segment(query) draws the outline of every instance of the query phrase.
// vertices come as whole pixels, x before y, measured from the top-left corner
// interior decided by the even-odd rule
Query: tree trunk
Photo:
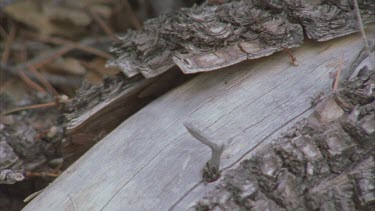
[[[124,122],[90,150],[50,185],[23,210],[173,210],[184,210],[195,206],[203,195],[213,189],[229,171],[237,166],[241,161],[250,157],[298,121],[310,115],[314,109],[310,98],[322,92],[331,90],[332,80],[328,75],[342,67],[349,67],[355,60],[362,47],[362,41],[359,35],[353,35],[323,43],[307,42],[294,53],[300,66],[290,65],[288,56],[278,53],[270,57],[245,62],[213,72],[201,74],[183,85],[178,87],[152,102]],[[187,121],[192,122],[210,136],[218,139],[231,139],[230,145],[225,148],[220,169],[223,176],[216,182],[204,184],[202,180],[202,169],[210,158],[210,149],[192,138],[182,124]],[[373,159],[356,159],[359,166],[371,167]],[[285,172],[286,189],[292,177],[290,172]],[[323,195],[318,196],[311,206],[317,208]],[[275,194],[276,206],[284,207],[279,202],[282,198]],[[301,162],[292,163],[291,169],[295,166],[298,173]],[[279,152],[282,154],[284,142],[280,142]],[[315,194],[315,189],[300,194]],[[372,200],[371,195],[366,199],[362,198],[360,201]],[[332,171],[323,176],[334,176]],[[330,181],[321,183],[325,188]],[[334,172],[340,171],[340,165]],[[211,206],[208,201],[204,206]]]

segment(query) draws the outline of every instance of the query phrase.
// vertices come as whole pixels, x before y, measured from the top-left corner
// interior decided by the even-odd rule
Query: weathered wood
[[[258,151],[256,155],[242,162],[240,167],[230,171],[215,189],[198,202],[197,210],[327,210],[373,210],[375,201],[375,132],[375,92],[371,91],[375,88],[375,70],[364,67],[353,81],[345,81],[337,92],[325,96],[318,104],[314,112],[307,118],[295,125],[282,136],[263,149]]]
[[[130,31],[121,38],[122,42],[117,44],[112,51],[115,55],[114,59],[109,61],[107,65],[119,68],[129,77],[141,73],[147,78],[156,76],[166,71],[176,64],[185,73],[194,73],[214,70],[235,64],[245,60],[263,57],[286,48],[292,48],[301,45],[304,39],[303,28],[307,35],[307,38],[322,41],[342,36],[358,31],[358,25],[352,1],[335,0],[331,1],[319,1],[283,0],[279,1],[267,0],[227,0],[220,4],[204,4],[200,6],[182,10],[146,21],[143,31]],[[359,1],[359,6],[364,24],[374,22],[375,1]]]
[[[280,54],[250,62],[244,62],[218,71],[202,74],[192,80],[152,102],[124,122],[120,126],[92,148],[48,187],[39,196],[26,206],[24,210],[165,210],[172,208],[176,210],[183,210],[193,206],[215,183],[203,185],[201,171],[210,156],[210,151],[195,140],[188,134],[182,123],[186,121],[193,122],[209,136],[225,139],[233,138],[232,144],[223,152],[222,169],[231,169],[243,159],[278,135],[294,122],[311,113],[311,97],[320,92],[330,90],[332,81],[329,77],[330,72],[334,72],[340,63],[344,66],[350,65],[362,47],[362,41],[357,34],[323,43],[308,42],[294,52],[300,66],[290,65],[288,56]]]
[[[172,69],[167,72],[156,77],[148,79],[141,77],[126,78],[122,73],[104,80],[104,84],[93,84],[84,82],[73,101],[63,104],[63,108],[67,138],[62,148],[62,153],[65,160],[64,164],[67,166],[76,160],[96,143],[119,125],[123,121],[149,103],[169,90],[193,77],[185,75],[175,69]]]
[[[63,109],[64,116],[66,120],[66,127],[68,134],[79,133],[104,133],[106,134],[119,124],[118,121],[125,119],[134,113],[148,103],[168,90],[190,78],[185,76],[176,70],[170,70],[170,71],[157,77],[150,79],[145,79],[142,77],[127,78],[121,73],[115,76],[105,79],[103,84],[93,84],[85,81],[76,94],[76,96],[71,102],[64,104]],[[112,116],[116,114],[119,116]]]
[[[149,103],[169,90],[181,84],[192,77],[183,74],[175,69],[172,69],[167,72],[156,77],[148,79],[141,77],[126,78],[122,73],[104,80],[104,84],[93,84],[85,82],[78,91],[76,97],[70,102],[63,105],[66,133],[69,138],[63,147],[63,154],[65,158],[65,165],[69,165],[70,163],[78,158],[98,141],[114,129],[127,118]]]

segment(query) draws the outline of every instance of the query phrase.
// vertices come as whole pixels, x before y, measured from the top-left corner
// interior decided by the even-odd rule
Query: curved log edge
[[[260,59],[256,62],[245,62],[218,71],[202,74],[155,100],[130,117],[101,141],[93,147],[49,186],[37,197],[26,206],[24,210],[124,210],[168,210],[178,202],[176,207],[184,209],[191,207],[206,193],[213,188],[216,183],[202,184],[202,169],[210,157],[210,150],[192,138],[183,126],[183,122],[192,122],[206,134],[224,139],[233,138],[233,141],[223,153],[221,167],[228,170],[236,166],[239,162],[271,141],[296,122],[312,113],[311,97],[323,90],[330,90],[332,83],[329,72],[333,72],[340,66],[345,67],[351,64],[362,47],[362,40],[357,34],[319,44],[308,42],[296,50],[295,55],[301,65],[297,66],[288,65],[286,55],[278,54]]]
[[[119,38],[123,41],[115,45],[112,49],[115,59],[110,60],[106,65],[121,69],[127,76],[131,77],[140,73],[147,78],[156,76],[168,70],[177,64],[184,73],[192,73],[215,70],[238,63],[245,60],[263,57],[284,49],[300,46],[304,39],[303,29],[307,35],[307,38],[320,41],[324,41],[349,34],[358,31],[357,21],[352,1],[311,1],[289,0],[276,1],[268,0],[228,0],[221,4],[211,5],[207,3],[200,6],[181,10],[173,14],[163,15],[145,22],[143,31],[130,31],[124,36]],[[375,8],[375,1],[359,1],[359,6],[364,24],[374,22]]]

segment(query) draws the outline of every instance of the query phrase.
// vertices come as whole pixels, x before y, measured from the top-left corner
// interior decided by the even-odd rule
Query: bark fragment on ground
[[[173,14],[162,15],[159,17],[145,22],[143,31],[130,31],[121,38],[122,42],[115,45],[112,50],[116,58],[109,61],[108,66],[120,68],[129,77],[142,73],[145,77],[153,77],[166,71],[176,64],[185,73],[191,73],[214,70],[240,62],[244,60],[263,57],[286,48],[298,47],[303,41],[304,37],[302,27],[306,32],[308,38],[320,41],[328,40],[358,31],[357,22],[352,3],[345,1],[298,1],[292,0],[276,1],[262,1],[228,0],[221,4],[204,4],[200,6],[181,10]],[[375,9],[375,3],[371,1],[361,1],[359,4],[364,24],[372,22]]]
[[[359,76],[352,81],[345,82],[340,91],[331,95],[319,103],[313,114],[290,129],[281,137],[275,140],[273,144],[266,147],[251,158],[242,162],[238,168],[228,172],[217,188],[201,199],[195,208],[199,210],[238,210],[242,209],[257,210],[371,210],[375,205],[375,73],[366,67],[359,72]]]

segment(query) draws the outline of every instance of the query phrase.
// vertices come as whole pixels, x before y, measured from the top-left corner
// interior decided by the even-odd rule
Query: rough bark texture
[[[153,77],[161,74],[177,64],[185,74],[203,71],[209,71],[234,64],[244,60],[266,56],[283,49],[299,46],[304,40],[303,27],[308,38],[321,41],[345,35],[357,31],[355,15],[351,1],[297,1],[293,0],[275,1],[244,0],[239,2],[232,0],[219,5],[206,4],[188,9],[184,9],[172,14],[165,14],[146,22],[143,31],[130,31],[121,38],[123,42],[116,45],[112,50],[116,58],[108,62],[109,66],[119,67],[129,78],[141,72],[146,78]],[[65,112],[68,132],[82,130],[74,134],[80,137],[89,134],[99,139],[109,132],[124,119],[148,103],[151,100],[135,98],[133,94],[125,100],[112,100],[125,98],[120,95],[128,94],[127,90],[142,89],[154,83],[151,87],[157,87],[157,83],[167,84],[173,81],[171,77],[167,80],[146,81],[141,77],[127,79],[121,75],[116,78],[107,80],[103,86],[84,84],[71,104],[67,105]],[[364,23],[374,22],[375,1],[359,1]],[[108,118],[109,114],[119,118],[110,118],[110,125],[101,117]],[[117,102],[125,103],[127,108],[121,107]],[[107,128],[104,132],[99,129],[103,127]],[[91,146],[94,142],[86,146]],[[167,87],[162,88],[166,91]]]
[[[250,159],[242,162],[238,168],[230,171],[216,188],[215,190],[205,196],[196,206],[196,210],[349,210],[373,210],[375,205],[375,96],[374,92],[375,80],[375,71],[369,71],[366,66],[360,72],[356,79],[345,84],[340,92],[333,94],[318,104],[316,111],[308,118],[298,123],[281,137],[274,141],[273,145],[268,146]]]
[[[150,79],[145,79],[141,76],[137,77],[127,78],[121,73],[115,76],[106,79],[103,84],[92,84],[85,81],[81,87],[77,92],[76,97],[70,102],[64,105],[62,110],[64,115],[66,131],[70,138],[64,145],[63,150],[63,154],[69,157],[65,162],[66,165],[74,161],[123,121],[153,100],[167,91],[187,80],[192,78],[183,74],[175,69],[171,69],[166,73]]]
[[[142,73],[146,77],[153,77],[166,71],[176,64],[180,67],[184,73],[191,73],[214,70],[240,62],[244,60],[257,58],[266,56],[283,49],[299,46],[304,40],[303,28],[308,38],[316,40],[323,41],[349,34],[357,31],[357,21],[353,8],[352,1],[335,0],[331,1],[310,1],[288,0],[279,1],[243,0],[228,0],[224,3],[212,5],[206,4],[188,9],[184,9],[172,14],[162,15],[157,18],[147,21],[144,25],[144,30],[139,32],[131,31],[121,38],[122,42],[113,47],[112,51],[116,58],[108,62],[108,66],[119,68],[129,77]],[[375,1],[359,1],[364,24],[374,21]]]
[[[9,169],[22,172],[34,170],[41,167],[46,162],[51,159],[55,158],[60,155],[60,142],[63,136],[63,129],[61,125],[59,125],[58,114],[56,108],[46,108],[43,110],[33,110],[16,112],[12,114],[5,115],[1,114],[0,119],[0,170]],[[21,105],[14,103],[14,97],[5,92],[0,95],[0,111],[2,112],[11,108],[20,107]],[[33,103],[42,102],[46,100],[46,97],[33,96],[20,103]]]

